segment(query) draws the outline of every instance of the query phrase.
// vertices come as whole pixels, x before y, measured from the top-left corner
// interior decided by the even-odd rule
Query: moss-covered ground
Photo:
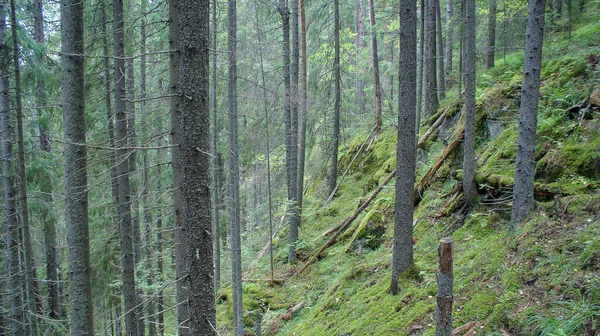
[[[477,146],[477,179],[480,189],[479,203],[468,213],[461,212],[460,199],[448,205],[461,176],[460,152],[449,159],[438,172],[436,181],[425,192],[415,212],[415,267],[401,279],[399,296],[390,295],[394,189],[393,180],[352,225],[352,230],[371,221],[386,228],[378,244],[369,244],[369,236],[362,236],[368,242],[354,249],[349,247],[363,230],[351,231],[323,253],[322,258],[300,275],[296,271],[326,239],[321,234],[349,216],[395,167],[395,129],[384,130],[354,163],[332,202],[323,208],[323,194],[307,193],[298,249],[300,262],[297,267],[286,265],[285,230],[280,234],[275,255],[276,278],[284,279],[284,284],[272,286],[266,282],[244,283],[244,301],[246,329],[254,334],[257,312],[262,318],[262,331],[265,335],[277,316],[301,301],[305,305],[287,321],[282,321],[277,335],[433,335],[435,327],[437,249],[440,237],[451,236],[455,241],[454,270],[454,326],[459,327],[472,322],[477,335],[599,335],[600,331],[600,114],[597,109],[572,111],[571,107],[582,103],[598,83],[598,69],[589,62],[590,56],[600,54],[600,24],[597,20],[573,31],[571,41],[558,35],[545,47],[539,115],[536,178],[536,206],[527,222],[512,231],[508,230],[513,169],[517,136],[518,103],[522,54],[509,55],[490,71],[479,76],[477,100],[479,118]],[[231,303],[225,286],[217,306],[220,334],[230,334]],[[427,151],[420,153],[418,176],[422,176],[444,148],[442,138],[427,144]],[[344,171],[364,140],[363,136],[352,140],[340,158],[340,171]],[[256,279],[269,279],[268,257],[264,257],[249,277]],[[455,98],[450,97],[442,103],[441,110],[455,103]]]

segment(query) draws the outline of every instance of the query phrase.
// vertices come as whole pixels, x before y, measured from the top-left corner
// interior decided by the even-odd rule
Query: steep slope
[[[298,250],[299,266],[293,268],[286,265],[285,231],[279,234],[276,245],[277,278],[284,280],[283,284],[271,286],[266,282],[247,282],[244,286],[247,331],[252,330],[256,316],[262,317],[262,334],[293,335],[433,335],[438,241],[441,237],[451,236],[455,239],[454,327],[466,326],[460,334],[515,335],[596,335],[600,333],[600,153],[600,69],[598,65],[600,24],[596,22],[574,30],[571,41],[559,33],[545,47],[539,116],[535,197],[538,203],[530,219],[513,233],[504,230],[509,219],[517,124],[516,119],[520,91],[523,53],[510,54],[487,73],[479,75],[477,103],[477,181],[479,185],[479,204],[468,214],[463,211],[459,187],[461,175],[460,145],[444,160],[420,195],[415,224],[415,267],[402,279],[398,296],[389,295],[394,190],[391,182],[337,241],[301,274],[296,274],[305,262],[328,238],[321,234],[339,223],[355,210],[394,168],[395,131],[389,129],[373,141],[368,140],[349,171],[332,203],[322,208],[324,196],[318,183],[312,185],[307,194]],[[418,182],[429,171],[461,127],[460,113],[450,113],[419,150]],[[223,288],[218,303],[220,333],[228,334],[231,309],[228,288]],[[365,134],[356,137],[340,158],[340,172],[346,170],[365,139]],[[264,258],[247,278],[268,279],[268,258]],[[446,109],[458,112],[455,95],[441,103],[440,113]],[[295,313],[284,316],[289,307],[304,303]],[[421,130],[422,135],[435,120],[435,116]]]

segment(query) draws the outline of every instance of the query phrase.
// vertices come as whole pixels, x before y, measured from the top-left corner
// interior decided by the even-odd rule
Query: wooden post
[[[448,336],[452,335],[452,315],[453,293],[453,240],[451,237],[441,238],[438,251],[439,259],[439,272],[437,276],[438,290],[437,294],[436,321],[436,336]]]

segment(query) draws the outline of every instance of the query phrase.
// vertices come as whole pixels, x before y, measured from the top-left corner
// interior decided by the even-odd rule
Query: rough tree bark
[[[527,22],[525,37],[525,49],[521,98],[519,117],[519,133],[518,138],[514,180],[513,203],[511,217],[511,225],[513,229],[527,217],[534,204],[533,193],[534,179],[536,134],[538,101],[540,85],[540,73],[542,53],[544,17],[545,0],[529,0]]]
[[[486,62],[487,69],[493,68],[495,61],[495,51],[496,29],[497,7],[497,0],[490,0],[489,8],[488,21],[488,34],[487,57],[487,64]]]
[[[300,81],[299,104],[300,108],[298,138],[298,164],[297,187],[298,217],[298,223],[301,223],[303,202],[304,184],[305,159],[306,153],[306,134],[307,112],[307,55],[306,51],[307,41],[306,36],[307,32],[305,12],[305,4],[304,0],[300,0],[300,9],[301,53],[300,57],[301,61],[301,74]]]
[[[453,7],[453,0],[446,0],[446,35],[444,56],[445,62],[445,70],[447,78],[451,74],[453,66],[453,60],[452,49],[454,30]]]
[[[423,99],[424,103],[423,112],[423,117],[428,117],[434,114],[439,107],[439,103],[437,95],[436,55],[436,29],[435,0],[425,0],[424,17],[424,52],[423,56],[424,60],[423,77]]]
[[[443,35],[442,28],[441,11],[440,0],[435,0],[436,31],[437,37],[436,41],[437,47],[436,54],[437,52],[437,73],[438,77],[437,84],[438,98],[441,102],[445,97],[445,79],[444,56]]]
[[[24,256],[26,295],[27,308],[29,312],[26,319],[28,323],[27,327],[32,335],[37,335],[38,329],[38,319],[35,313],[41,313],[41,306],[38,312],[36,301],[41,302],[37,281],[37,272],[34,259],[31,238],[26,174],[23,123],[22,95],[21,88],[20,63],[17,29],[16,8],[14,0],[10,0],[13,50],[15,104],[17,127],[17,150],[18,164],[17,168],[18,174],[19,203],[20,207],[21,225],[23,240],[22,240]]]
[[[65,175],[65,197],[66,205],[65,218],[67,229],[70,314],[70,331],[72,336],[85,335],[90,336],[94,334],[91,289],[88,213],[87,178],[86,147],[78,144],[86,144],[86,134],[84,88],[84,47],[83,2],[75,0],[61,0],[61,19],[62,73],[61,77],[64,137]]]
[[[468,207],[472,207],[477,191],[475,181],[475,113],[476,67],[476,50],[475,39],[476,35],[475,28],[476,0],[465,0],[466,7],[465,56],[465,132],[464,146],[463,167],[463,190],[465,201]]]
[[[390,290],[392,295],[398,294],[398,277],[413,265],[413,208],[415,175],[416,137],[414,125],[415,121],[416,97],[416,73],[410,69],[416,69],[416,3],[411,0],[401,0],[399,9],[401,25],[400,30],[399,57],[399,76],[398,135],[396,153],[396,190],[393,258],[392,259],[392,278]]]
[[[44,242],[46,258],[46,279],[48,291],[48,307],[49,317],[56,320],[60,318],[60,306],[58,272],[58,263],[56,237],[56,217],[51,215],[54,201],[52,196],[53,188],[53,183],[52,179],[49,175],[41,187],[41,191],[45,194],[45,207],[42,214],[42,218],[44,230]],[[40,148],[47,153],[51,153],[50,139],[46,124],[41,121],[47,102],[46,82],[43,76],[38,76],[37,85],[36,96],[38,108],[38,116],[40,120],[38,124],[39,134]],[[43,4],[41,0],[34,0],[34,26],[36,41],[42,46],[45,42],[45,37],[43,27]],[[41,64],[45,63],[45,57],[42,53],[38,53],[36,59]]]
[[[217,1],[212,3],[212,16],[211,39],[212,56],[211,63],[211,90],[210,94],[211,104],[211,159],[211,175],[212,187],[211,191],[212,205],[213,233],[214,274],[215,292],[217,292],[220,286],[220,263],[221,259],[220,248],[219,223],[219,178],[217,162],[217,142],[218,138],[217,127],[217,98],[216,94],[217,88],[217,30],[218,26],[217,9]]]
[[[9,92],[10,86],[8,69],[10,62],[10,49],[6,43],[6,16],[5,5],[4,1],[0,5],[0,107],[1,111],[0,118],[0,131],[2,138],[2,178],[3,188],[4,218],[6,241],[5,245],[8,271],[7,277],[10,308],[8,315],[10,321],[10,330],[13,335],[24,335],[25,317],[23,311],[23,299],[21,290],[19,253],[20,247],[18,223],[17,218],[16,197],[13,174],[14,174],[13,163],[14,159],[13,152],[14,135],[11,123],[11,111]]]
[[[243,328],[242,285],[240,215],[239,170],[238,127],[237,76],[237,8],[236,0],[228,0],[228,7],[228,117],[228,168],[230,173],[228,182],[229,200],[230,233],[231,251],[233,319],[234,331],[234,336],[243,336],[244,332]]]
[[[180,60],[179,85],[181,120],[179,127],[181,139],[180,147],[181,153],[181,184],[184,222],[183,222],[185,273],[189,304],[189,334],[197,336],[215,335],[216,321],[215,299],[214,292],[210,179],[210,142],[209,93],[209,1],[181,0],[179,6],[178,24]]]
[[[381,95],[382,95],[380,82],[379,71],[379,65],[377,45],[377,39],[376,24],[374,2],[373,0],[369,0],[369,14],[370,24],[371,46],[371,57],[373,73],[374,96],[375,100],[375,133],[377,134],[381,132],[382,121],[381,110]]]
[[[124,302],[124,312],[126,331],[127,336],[133,336],[138,334],[135,281],[134,268],[134,260],[131,199],[129,179],[130,165],[127,155],[129,154],[127,149],[128,143],[128,131],[126,107],[125,76],[125,59],[123,5],[123,0],[113,0],[113,32],[114,66],[115,122],[117,177],[117,211],[119,224],[122,271],[122,287]]]
[[[150,209],[149,182],[149,166],[148,151],[144,151],[142,159],[143,164],[142,171],[142,197],[144,218],[145,254],[145,266],[147,273],[147,282],[150,288],[154,283],[154,271],[152,263],[154,259],[154,249],[152,235],[152,229],[153,217]],[[147,24],[147,0],[141,0],[140,5],[141,20],[140,31],[140,111],[142,120],[141,125],[148,125],[148,113],[145,100],[147,93],[147,77],[146,73],[147,63],[146,51],[147,35],[146,29]],[[147,310],[148,330],[149,336],[157,336],[154,299],[147,302]],[[138,300],[141,302],[142,295],[140,289]],[[139,319],[142,326],[143,326],[143,320]]]
[[[171,95],[170,104],[171,123],[170,138],[172,147],[171,152],[172,163],[173,205],[174,213],[173,220],[175,245],[176,275],[177,281],[176,288],[178,336],[187,336],[189,333],[188,325],[189,313],[189,306],[187,302],[188,294],[188,290],[184,280],[185,271],[184,252],[183,246],[184,240],[182,230],[183,217],[182,210],[181,177],[181,152],[180,147],[175,145],[180,144],[180,124],[181,116],[179,91],[179,64],[180,60],[179,39],[179,27],[178,23],[179,11],[179,0],[169,0],[169,45],[171,52],[169,53],[170,71],[170,91]]]
[[[359,114],[364,114],[366,110],[363,94],[364,84],[361,77],[360,64],[359,66],[360,55],[363,48],[363,38],[365,34],[365,27],[363,19],[363,0],[357,0],[356,25],[356,53],[355,57],[356,75],[356,84],[355,93],[357,109]],[[301,0],[302,4],[305,0]]]
[[[329,190],[330,194],[333,192],[336,186],[337,178],[337,169],[338,153],[339,139],[340,117],[341,91],[340,55],[340,25],[339,0],[334,0],[334,93],[335,97],[334,104],[333,129],[331,152],[331,165],[329,175]]]

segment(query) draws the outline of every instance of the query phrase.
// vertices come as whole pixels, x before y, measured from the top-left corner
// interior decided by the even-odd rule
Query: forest
[[[340,0],[60,0],[0,0],[0,136],[2,156],[2,224],[0,228],[0,336],[83,335],[180,336],[259,335],[500,335],[600,335],[600,0]]]

